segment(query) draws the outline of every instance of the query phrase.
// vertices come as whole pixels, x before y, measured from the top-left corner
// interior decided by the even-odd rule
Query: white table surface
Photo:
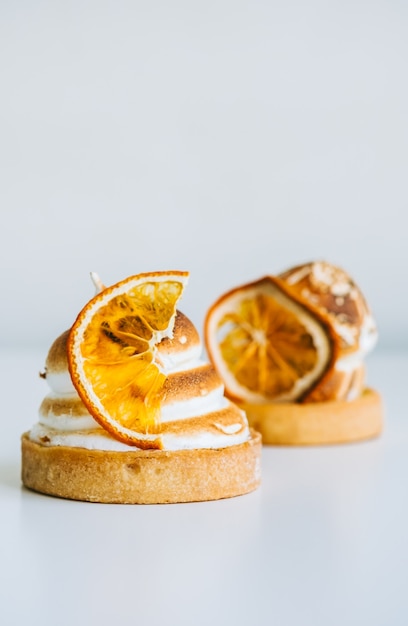
[[[382,393],[386,410],[386,428],[381,438],[372,442],[320,448],[264,448],[262,463],[263,478],[261,488],[252,494],[224,501],[175,505],[106,505],[75,502],[40,495],[20,487],[20,434],[35,422],[37,409],[47,387],[36,375],[43,365],[44,354],[1,354],[2,423],[0,443],[0,624],[4,626],[32,624],[44,626],[129,624],[184,626],[232,624],[236,625],[317,626],[404,626],[408,624],[408,497],[408,421],[406,396],[408,384],[408,355],[376,352],[368,361],[368,381]]]

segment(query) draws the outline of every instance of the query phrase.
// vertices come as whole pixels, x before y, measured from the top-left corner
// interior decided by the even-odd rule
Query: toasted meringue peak
[[[308,304],[327,316],[331,321],[333,328],[339,339],[339,351],[331,375],[308,396],[306,400],[317,402],[329,400],[352,400],[360,396],[365,386],[365,373],[364,358],[374,347],[378,339],[378,333],[376,324],[364,295],[353,279],[346,271],[339,267],[324,261],[315,261],[296,266],[278,275],[289,287]]]
[[[104,290],[106,286],[104,284],[99,276],[96,272],[90,272],[90,276],[93,283],[95,287],[95,293],[97,294]]]
[[[43,376],[46,380],[52,392],[63,395],[76,393],[68,370],[67,349],[66,349],[69,330],[67,330],[60,335],[52,344],[47,356],[45,366],[45,373]]]
[[[364,295],[349,274],[339,267],[324,261],[316,261],[297,266],[286,271],[279,275],[292,290],[315,307],[331,317],[335,329],[341,339],[342,349],[348,352],[360,351],[365,354],[373,348],[377,340],[378,336],[376,325]]]
[[[67,371],[68,367],[67,352],[66,345],[69,334],[69,330],[66,330],[53,342],[47,356],[46,363],[46,369],[47,375],[50,373],[59,373]]]
[[[194,325],[184,314],[177,310],[173,332],[173,339],[165,338],[157,345],[157,349],[162,355],[167,354],[173,354],[176,352],[186,351],[189,347],[199,347],[201,350],[201,343],[199,335]]]

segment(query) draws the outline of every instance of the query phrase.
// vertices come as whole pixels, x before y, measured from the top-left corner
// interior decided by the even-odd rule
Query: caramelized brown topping
[[[189,348],[190,347],[199,345],[200,341],[199,335],[194,325],[184,314],[177,310],[173,332],[173,339],[165,338],[157,346],[158,351],[164,353],[180,352]]]
[[[164,403],[171,403],[176,401],[187,400],[199,396],[205,396],[216,388],[221,386],[222,382],[220,377],[212,365],[207,364],[190,370],[170,374],[167,378],[164,387]]]
[[[46,361],[46,371],[50,372],[51,371],[55,373],[67,371],[68,370],[67,351],[67,341],[70,330],[67,330],[58,337],[53,343],[49,351]]]

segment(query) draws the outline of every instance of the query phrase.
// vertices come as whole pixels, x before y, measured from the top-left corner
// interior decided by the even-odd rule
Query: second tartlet
[[[342,269],[327,262],[319,261],[296,266],[276,276],[266,276],[258,281],[237,287],[221,296],[208,311],[205,323],[205,338],[208,355],[224,381],[227,395],[245,409],[250,424],[262,434],[263,443],[287,445],[316,445],[359,441],[377,436],[382,431],[383,413],[381,397],[376,391],[366,386],[364,358],[377,343],[377,327],[363,294],[352,278]]]

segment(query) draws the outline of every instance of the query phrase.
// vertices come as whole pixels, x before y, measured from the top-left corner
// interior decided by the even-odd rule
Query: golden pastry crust
[[[175,451],[149,450],[136,450],[127,452],[91,450],[61,446],[44,446],[30,440],[27,432],[22,437],[22,481],[26,487],[45,494],[76,500],[107,503],[144,504],[173,503],[214,500],[246,494],[256,489],[260,483],[261,435],[251,430],[251,440],[242,444],[220,449],[185,450]]]
[[[246,412],[250,426],[260,432],[264,444],[285,445],[317,445],[347,443],[370,439],[376,437],[381,433],[383,426],[383,409],[381,397],[377,392],[371,389],[365,389],[361,396],[351,401],[342,400],[318,402],[307,404],[288,403],[256,405],[243,405],[242,407]]]

